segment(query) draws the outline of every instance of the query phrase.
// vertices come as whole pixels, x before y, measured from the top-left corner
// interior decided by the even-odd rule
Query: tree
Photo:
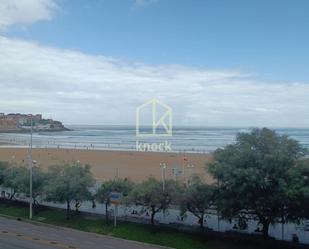
[[[28,172],[27,168],[23,167],[17,167],[13,166],[15,167],[8,167],[4,173],[4,175],[3,186],[7,188],[11,189],[11,193],[9,199],[10,201],[14,198],[16,193],[23,193],[23,191],[25,188],[25,177],[28,173]]]
[[[39,206],[38,200],[37,202],[38,197],[43,195],[44,187],[45,184],[47,180],[47,174],[41,170],[38,166],[33,166],[32,171],[32,196],[34,207],[35,208]],[[19,191],[26,194],[30,197],[30,176],[28,168],[25,173],[24,169],[22,174],[20,177],[20,184]]]
[[[106,221],[107,225],[108,223],[108,207],[110,204],[110,193],[116,191],[114,192],[118,192],[122,193],[124,197],[128,196],[129,192],[131,191],[134,185],[130,180],[126,179],[117,179],[113,180],[110,180],[102,183],[96,194],[96,200],[100,203],[105,203]]]
[[[15,197],[16,193],[21,193],[25,194],[29,196],[30,192],[30,177],[29,170],[25,167],[21,166],[21,167],[16,166],[8,167],[8,164],[4,163],[0,163],[0,182],[2,182],[3,186],[12,190],[12,192],[9,199],[11,200]],[[33,175],[32,180],[32,196],[34,205],[37,206],[38,202],[37,200],[38,196],[42,195],[43,189],[43,185],[46,179],[46,175],[38,166],[34,166],[32,171]]]
[[[39,167],[35,166],[32,171],[33,174],[32,179],[32,196],[34,205],[37,206],[38,204],[37,198],[43,195],[44,187],[47,181],[47,174],[40,169]],[[29,177],[29,174],[28,175]]]
[[[90,189],[94,184],[95,181],[92,175],[89,165],[82,166],[77,164],[67,164],[61,165],[51,166],[48,170],[48,182],[45,191],[47,201],[54,201],[67,204],[67,220],[70,216],[71,206],[71,202],[76,201],[80,202],[91,199],[91,194]]]
[[[191,213],[198,218],[201,230],[204,230],[204,220],[207,210],[214,206],[216,199],[216,187],[202,182],[201,178],[195,175],[190,182],[190,184],[186,187],[181,205],[181,213],[182,215],[187,211]]]
[[[131,192],[129,198],[135,205],[141,205],[146,209],[144,210],[150,211],[151,215],[151,224],[154,229],[154,220],[155,216],[158,212],[167,210],[171,204],[176,202],[178,200],[180,192],[180,187],[175,180],[167,180],[165,183],[165,188],[163,191],[162,183],[163,182],[159,181],[152,177],[149,178],[149,179],[141,183],[136,185]]]
[[[306,150],[302,148],[298,142],[283,135],[279,135],[274,131],[265,128],[261,129],[254,129],[249,133],[238,133],[235,144],[226,146],[225,148],[216,150],[214,154],[214,160],[209,166],[209,171],[217,181],[219,189],[219,194],[217,204],[222,216],[226,218],[232,218],[238,215],[244,215],[258,219],[259,223],[263,226],[262,230],[264,237],[268,236],[269,225],[282,220],[283,216],[291,219],[294,217],[287,214],[291,212],[288,207],[291,199],[290,190],[297,191],[298,187],[295,185],[294,170],[298,161],[305,155]]]

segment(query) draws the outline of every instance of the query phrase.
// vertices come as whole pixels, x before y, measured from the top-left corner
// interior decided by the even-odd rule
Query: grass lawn
[[[200,237],[175,231],[160,231],[153,233],[150,227],[144,225],[126,222],[119,222],[117,227],[115,229],[112,225],[108,226],[104,220],[94,219],[88,219],[84,217],[75,215],[68,221],[64,211],[46,210],[47,211],[42,211],[36,216],[33,219],[44,223],[68,227],[84,231],[113,236],[114,237],[160,245],[180,249],[253,249],[253,247],[230,245],[225,242],[215,241],[216,240],[203,241]],[[14,217],[18,217],[24,219],[28,219],[29,212],[28,208],[11,206],[7,207],[3,204],[0,204],[0,214],[3,214]]]

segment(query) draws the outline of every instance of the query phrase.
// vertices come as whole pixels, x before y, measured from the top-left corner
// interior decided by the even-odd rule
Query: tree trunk
[[[155,211],[155,207],[151,207],[151,225],[154,230],[155,222],[154,224],[154,219],[156,212]]]
[[[15,196],[16,192],[14,190],[13,192],[10,196],[9,201],[13,201],[12,200]]]
[[[70,201],[67,201],[67,206],[66,219],[69,220],[70,216]]]
[[[108,209],[108,202],[105,202],[105,208],[106,216],[105,214],[106,220],[106,224],[108,225],[109,224],[109,220]]]
[[[9,207],[9,206],[11,203],[15,195],[15,191],[13,191],[12,195],[11,193],[8,201],[8,203],[7,201],[5,206],[8,207]]]
[[[284,240],[284,232],[285,218],[284,211],[283,211],[281,215],[281,239]],[[284,206],[283,209],[284,210]]]
[[[204,214],[202,214],[200,220],[200,227],[203,232],[204,230]]]
[[[39,204],[36,199],[37,198],[33,197],[33,210],[34,214],[38,214]]]
[[[268,234],[270,222],[268,221],[264,221],[262,225],[263,225],[262,232],[264,238],[268,238],[269,235]]]

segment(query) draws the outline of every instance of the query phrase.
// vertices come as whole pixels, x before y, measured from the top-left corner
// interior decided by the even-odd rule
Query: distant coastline
[[[28,133],[32,131],[35,132],[52,132],[67,131],[71,130],[67,128],[59,121],[51,119],[46,119],[42,117],[42,114],[34,114],[36,115],[31,114],[11,113],[7,114],[3,113],[0,113],[0,133]]]

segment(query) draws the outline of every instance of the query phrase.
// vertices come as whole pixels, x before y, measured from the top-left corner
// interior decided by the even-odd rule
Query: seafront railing
[[[206,229],[218,232],[227,232],[231,231],[246,234],[260,234],[257,228],[259,227],[257,221],[253,219],[246,219],[246,227],[240,227],[237,218],[231,220],[231,222],[219,218],[216,210],[212,209],[208,211],[204,221]],[[294,235],[298,237],[300,243],[309,244],[309,220],[303,220],[300,224],[290,223],[285,224],[277,223],[270,226],[269,231],[269,235],[277,240],[292,241]],[[187,212],[184,218],[180,217],[180,212],[178,208],[174,207],[163,212],[159,212],[156,216],[155,221],[166,226],[170,226],[174,228],[194,231],[198,230],[199,224],[199,220],[192,214]],[[118,217],[123,220],[141,223],[150,223],[150,214],[143,211],[143,207],[131,205],[127,206],[121,204],[118,208]],[[79,211],[82,212],[95,215],[106,215],[104,204],[100,204],[93,207],[92,202],[86,201],[79,207]],[[40,200],[40,204],[51,208],[62,209],[66,209],[66,204],[51,202],[47,202]],[[17,194],[14,199],[25,202],[29,202],[29,198],[22,194]],[[109,216],[113,216],[114,209],[111,205],[108,210]],[[5,188],[0,187],[0,191],[10,192],[10,190]]]

